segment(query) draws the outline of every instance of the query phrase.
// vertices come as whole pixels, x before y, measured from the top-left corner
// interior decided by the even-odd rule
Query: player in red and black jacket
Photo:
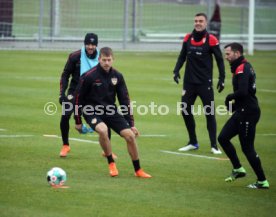
[[[250,188],[269,188],[269,184],[265,176],[260,159],[254,148],[254,143],[256,127],[260,117],[260,110],[256,94],[256,82],[255,84],[256,77],[255,72],[252,66],[243,56],[243,46],[238,43],[232,43],[225,46],[225,58],[230,64],[233,76],[232,80],[233,88],[233,92],[226,97],[225,103],[228,109],[234,108],[235,111],[231,117],[224,126],[218,138],[218,140],[223,149],[231,161],[233,168],[232,173],[224,180],[227,182],[231,182],[238,178],[244,177],[246,173],[240,162],[235,149],[230,140],[238,134],[242,150],[254,171],[257,177],[257,182],[247,186]]]
[[[79,80],[81,73],[81,68],[89,67],[89,64],[84,65],[81,61],[82,58],[96,61],[98,64],[98,52],[97,48],[98,42],[98,36],[93,33],[87,33],[84,40],[84,45],[82,49],[76,51],[71,53],[68,58],[60,79],[60,86],[59,101],[62,106],[62,114],[60,122],[60,127],[62,139],[63,145],[62,143],[62,148],[60,152],[60,157],[66,157],[70,151],[69,140],[69,131],[70,127],[69,124],[70,118],[74,110],[73,105],[74,100],[74,96]]]
[[[198,95],[202,99],[203,105],[213,109],[211,111],[206,111],[207,127],[209,135],[211,148],[211,152],[215,154],[221,154],[221,151],[217,148],[216,131],[216,122],[214,110],[214,93],[212,85],[213,79],[213,55],[215,57],[219,72],[219,77],[217,85],[218,92],[221,92],[224,88],[225,70],[222,53],[219,46],[219,42],[215,36],[206,32],[207,22],[207,16],[203,13],[199,13],[195,15],[193,32],[186,35],[183,42],[182,48],[173,72],[174,74],[174,82],[179,83],[180,76],[179,72],[186,60],[185,74],[184,77],[182,97],[182,113],[189,135],[189,141],[187,145],[178,150],[181,151],[197,150],[199,148],[195,128],[195,123],[192,111],[192,107]]]
[[[104,47],[100,49],[99,64],[87,72],[81,80],[79,88],[77,89],[75,105],[79,107],[79,111],[75,115],[76,129],[80,130],[82,125],[81,116],[82,115],[93,130],[95,130],[99,135],[99,142],[107,158],[110,176],[118,176],[118,171],[112,155],[112,149],[110,140],[108,136],[108,128],[112,129],[119,135],[125,139],[130,157],[131,157],[135,172],[135,176],[143,178],[150,178],[151,176],[143,171],[140,166],[139,156],[135,137],[140,134],[134,125],[134,121],[131,109],[129,96],[126,84],[122,74],[112,67],[113,61],[113,53],[111,48],[107,47]],[[122,109],[121,110],[122,114],[120,114],[115,103],[117,98]]]

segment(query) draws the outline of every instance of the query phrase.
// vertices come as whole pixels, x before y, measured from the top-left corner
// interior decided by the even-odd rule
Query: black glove
[[[68,100],[66,96],[64,95],[60,95],[59,98],[59,102],[62,106],[62,102],[67,102]]]
[[[179,82],[180,76],[179,72],[174,72],[174,80],[178,85]]]
[[[229,111],[229,103],[233,103],[231,102],[234,98],[234,94],[228,94],[226,98],[225,99],[225,105],[228,111]]]
[[[224,87],[224,81],[220,80],[219,80],[217,84],[217,89],[219,93],[223,91]]]

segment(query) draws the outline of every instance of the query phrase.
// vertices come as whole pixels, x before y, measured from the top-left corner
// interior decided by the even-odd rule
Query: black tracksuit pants
[[[216,131],[215,107],[214,102],[214,93],[213,89],[211,85],[202,85],[188,84],[184,84],[184,88],[182,98],[182,114],[189,136],[189,142],[190,144],[194,144],[198,143],[195,129],[196,127],[193,112],[193,106],[197,97],[198,96],[199,96],[204,106],[206,109],[207,107],[205,117],[206,115],[208,134],[209,132],[210,143],[212,147],[217,148]],[[195,108],[195,111],[197,111],[197,108]],[[212,108],[212,112],[211,112],[210,108]]]
[[[256,130],[256,126],[259,120],[260,116],[260,110],[249,113],[244,112],[246,111],[235,112],[231,117],[226,123],[223,128],[218,138],[218,140],[224,151],[229,158],[234,168],[237,169],[241,167],[241,164],[238,157],[234,146],[230,141],[234,136],[238,135],[242,150],[254,171],[259,181],[263,181],[266,180],[261,164],[260,158],[259,157],[255,150],[254,145],[255,134]]]
[[[74,105],[71,101],[70,103],[72,103],[73,107],[71,110],[70,107],[70,106],[66,104],[64,104],[64,108],[62,105],[62,114],[60,122],[60,127],[61,133],[63,144],[65,144],[69,145],[69,132],[70,126],[69,124],[72,113],[73,115],[74,110]]]

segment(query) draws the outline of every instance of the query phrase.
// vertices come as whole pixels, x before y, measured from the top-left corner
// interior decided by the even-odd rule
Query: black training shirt
[[[123,111],[124,117],[132,128],[134,125],[134,121],[133,116],[131,112],[130,105],[130,100],[129,95],[125,81],[122,74],[112,67],[108,73],[99,64],[90,70],[82,77],[81,76],[80,85],[77,91],[76,98],[76,106],[82,106],[91,105],[94,109],[98,108],[102,108],[105,112],[110,110],[107,108],[116,108],[116,98],[117,96],[120,105],[124,107],[125,110]],[[81,123],[80,113],[79,111],[75,118],[76,120],[76,125]]]
[[[203,84],[212,85],[213,69],[213,59],[212,54],[214,54],[217,64],[219,71],[219,79],[224,83],[225,75],[225,69],[222,54],[219,46],[219,42],[215,36],[206,32],[200,40],[196,41],[194,37],[193,33],[190,33],[185,36],[180,54],[179,55],[177,62],[173,71],[175,72],[179,72],[183,65],[186,60],[185,74],[184,77],[184,83],[193,84]]]

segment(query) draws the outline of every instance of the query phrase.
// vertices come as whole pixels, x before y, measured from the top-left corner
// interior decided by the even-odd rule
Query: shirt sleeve
[[[175,73],[179,72],[183,65],[186,60],[187,52],[187,42],[190,36],[190,34],[187,34],[184,39],[183,41],[182,48],[179,55],[175,66],[173,72]]]
[[[214,54],[216,61],[219,73],[219,80],[223,81],[224,83],[225,75],[225,67],[223,58],[222,53],[220,49],[219,45],[214,45],[216,46],[211,46],[212,53]]]
[[[134,125],[134,121],[133,112],[130,103],[130,99],[127,87],[123,76],[121,75],[117,88],[117,97],[121,106],[121,109],[124,117],[131,127],[135,126]]]
[[[242,64],[236,69],[235,76],[237,76],[238,84],[238,89],[234,92],[233,97],[233,99],[238,99],[246,97],[248,95],[249,77],[250,73],[249,73],[246,71],[244,71],[248,69],[243,65],[245,64]]]
[[[68,59],[65,66],[62,74],[60,80],[60,96],[66,95],[65,94],[65,93],[67,89],[69,81],[69,79],[74,70],[74,64],[72,60],[71,55],[69,55]]]

